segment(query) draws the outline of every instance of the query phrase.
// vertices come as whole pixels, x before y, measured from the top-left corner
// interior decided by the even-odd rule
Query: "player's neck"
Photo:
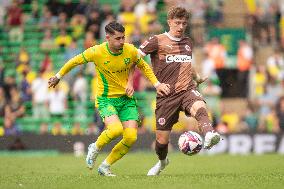
[[[176,41],[180,41],[183,37],[183,35],[181,36],[176,36],[172,33],[174,32],[168,31],[170,32],[166,32],[169,38]]]
[[[121,50],[114,49],[109,43],[107,44],[109,51],[113,54],[117,54],[121,53]]]

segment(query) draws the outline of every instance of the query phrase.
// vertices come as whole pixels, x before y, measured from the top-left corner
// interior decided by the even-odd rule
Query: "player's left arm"
[[[49,82],[49,87],[53,87],[54,88],[59,82],[61,78],[76,66],[93,61],[94,57],[94,47],[92,47],[79,54],[72,58],[68,61],[63,66],[57,74],[49,79],[48,84]]]
[[[154,74],[150,66],[141,58],[139,58],[136,64],[137,67],[143,74],[153,85],[156,89],[157,93],[162,96],[164,95],[168,95],[170,92],[170,84],[160,83]]]
[[[193,79],[196,83],[197,87],[202,83],[208,79],[208,77],[202,78],[201,77],[196,71],[194,67],[192,65],[192,71]]]

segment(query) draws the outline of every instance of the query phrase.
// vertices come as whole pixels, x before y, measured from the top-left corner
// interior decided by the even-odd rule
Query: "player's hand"
[[[50,87],[55,88],[55,86],[59,83],[60,79],[59,79],[55,76],[54,76],[50,78],[48,82],[48,84],[49,86],[47,87],[52,88]]]
[[[129,82],[128,81],[126,88],[126,95],[130,97],[132,97],[134,93],[134,89],[132,84]]]
[[[168,95],[170,92],[170,85],[169,84],[161,83],[156,87],[157,94],[161,96]]]
[[[197,87],[208,79],[208,77],[204,77],[206,78],[199,78],[195,80]]]

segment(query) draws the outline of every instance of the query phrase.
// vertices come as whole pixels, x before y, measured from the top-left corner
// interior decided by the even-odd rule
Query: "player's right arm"
[[[157,52],[158,50],[158,38],[156,36],[152,36],[141,45],[140,46],[138,51],[141,57],[143,57],[149,54],[152,54]]]
[[[76,66],[86,63],[87,63],[94,60],[95,51],[95,47],[91,47],[80,54],[75,56],[68,61],[64,65],[56,75],[50,78],[48,82],[49,86],[54,88],[59,82],[61,78]]]
[[[157,52],[159,47],[158,44],[158,40],[157,36],[152,36],[141,45],[138,50],[139,56],[141,60],[137,65],[137,66],[144,74],[152,83],[156,89],[157,93],[162,96],[165,94],[166,95],[168,95],[170,92],[170,86],[169,84],[161,83],[158,81],[154,74],[151,76],[152,72],[153,73],[151,68],[150,67],[143,59],[143,57],[149,54],[153,54]]]

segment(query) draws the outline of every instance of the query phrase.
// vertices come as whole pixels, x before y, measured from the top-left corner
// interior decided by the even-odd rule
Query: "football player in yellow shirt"
[[[160,83],[157,79],[149,65],[142,59],[141,59],[137,49],[131,44],[125,43],[125,30],[123,26],[115,21],[112,21],[105,28],[107,42],[91,47],[68,61],[60,70],[57,74],[49,79],[49,87],[55,87],[63,76],[76,66],[84,63],[93,62],[95,66],[98,77],[96,104],[101,116],[105,122],[106,128],[98,138],[96,142],[89,145],[86,160],[88,168],[92,169],[99,153],[102,148],[113,140],[123,134],[122,140],[113,148],[111,152],[99,167],[97,172],[101,175],[108,176],[116,176],[110,171],[110,166],[120,159],[126,154],[137,139],[137,130],[139,117],[135,100],[132,96],[134,91],[131,82],[133,78],[128,78],[134,67],[137,66],[156,88],[158,94],[163,95],[169,94],[170,89],[168,84]]]

